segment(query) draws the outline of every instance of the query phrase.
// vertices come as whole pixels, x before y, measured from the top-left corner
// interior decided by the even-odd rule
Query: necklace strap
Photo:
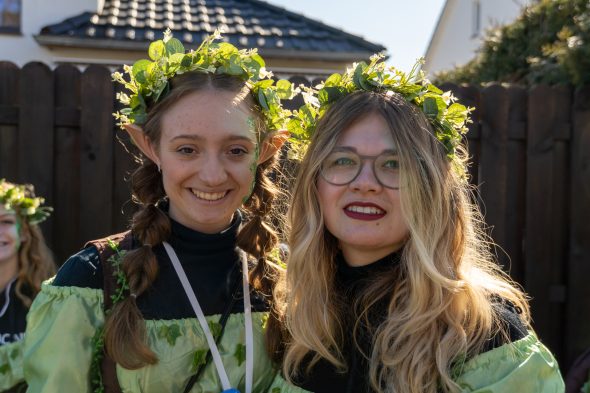
[[[205,336],[224,391],[232,389],[216,343],[203,312],[188,279],[172,246],[166,242],[162,243],[170,259],[200,324]],[[242,268],[242,275],[244,295],[244,310],[246,334],[246,393],[251,393],[253,374],[253,330],[252,326],[247,263],[245,253],[241,252]]]

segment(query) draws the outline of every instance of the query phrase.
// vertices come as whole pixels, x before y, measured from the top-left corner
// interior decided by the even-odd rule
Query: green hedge
[[[448,71],[437,73],[434,78],[436,83],[448,82],[476,84],[495,81],[529,85],[538,83],[583,85],[590,83],[590,0],[542,0],[525,9],[514,23],[487,31],[483,43],[477,56],[467,64]]]

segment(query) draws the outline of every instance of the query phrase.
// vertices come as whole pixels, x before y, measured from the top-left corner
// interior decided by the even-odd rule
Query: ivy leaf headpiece
[[[294,151],[302,154],[315,129],[318,121],[330,106],[342,97],[356,91],[391,92],[398,93],[406,100],[422,110],[432,125],[437,138],[443,145],[450,160],[454,160],[456,147],[460,143],[462,136],[467,130],[466,124],[470,122],[469,114],[473,109],[456,102],[456,98],[449,92],[443,92],[427,80],[423,71],[419,70],[420,66],[424,61],[420,58],[408,74],[393,67],[387,67],[384,61],[384,55],[377,54],[372,56],[369,64],[363,62],[354,64],[344,74],[333,74],[321,84],[313,88],[302,87],[305,104],[297,111],[293,115],[288,127],[291,134],[291,142],[295,147]]]
[[[128,81],[120,71],[112,74],[113,80],[120,83],[127,89],[127,93],[118,93],[117,98],[126,107],[114,114],[120,126],[131,123],[141,125],[147,121],[147,108],[164,98],[170,89],[170,81],[174,76],[193,71],[214,74],[226,74],[238,77],[248,84],[265,117],[266,126],[269,131],[280,129],[285,126],[291,112],[282,108],[281,100],[292,98],[294,93],[291,82],[281,79],[275,84],[271,72],[266,71],[264,61],[256,49],[239,50],[231,44],[217,41],[222,37],[218,31],[207,37],[196,50],[192,50],[186,53],[183,45],[178,39],[173,38],[169,28],[164,34],[164,39],[150,43],[148,53],[151,60],[143,59],[136,62],[131,66],[124,65],[124,72],[128,77]]]
[[[32,185],[21,185],[10,183],[4,179],[0,179],[0,204],[7,210],[15,211],[20,216],[26,220],[31,224],[37,224],[43,221],[49,216],[53,209],[51,207],[41,206],[44,202],[44,198],[39,197],[35,197]]]

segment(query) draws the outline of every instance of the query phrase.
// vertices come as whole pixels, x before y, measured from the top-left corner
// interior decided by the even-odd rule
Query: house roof
[[[145,50],[149,42],[162,37],[164,30],[169,27],[177,38],[184,42],[188,47],[195,46],[218,27],[222,28],[225,39],[238,47],[258,47],[261,54],[274,57],[319,58],[326,60],[357,60],[385,50],[383,46],[301,15],[259,0],[104,0],[104,4],[98,13],[86,12],[69,18],[59,23],[45,26],[35,38],[41,45],[128,50]]]

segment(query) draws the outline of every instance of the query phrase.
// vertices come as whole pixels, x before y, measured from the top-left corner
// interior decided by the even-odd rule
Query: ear
[[[134,124],[125,124],[124,127],[137,147],[142,151],[142,153],[159,166],[160,165],[158,156],[150,139],[146,135],[142,129],[142,128]]]
[[[262,142],[262,145],[260,151],[259,157],[257,163],[260,164],[266,161],[276,154],[287,140],[291,134],[286,130],[279,130],[269,134]]]

